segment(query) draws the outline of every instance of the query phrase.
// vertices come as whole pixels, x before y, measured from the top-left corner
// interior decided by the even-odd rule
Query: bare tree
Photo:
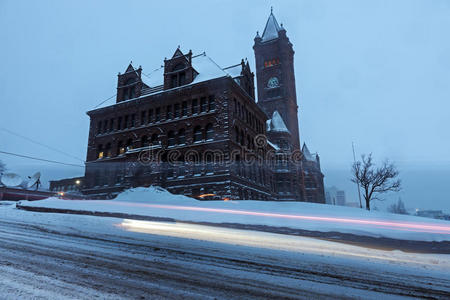
[[[370,202],[374,200],[382,200],[379,196],[380,194],[392,191],[399,191],[401,188],[401,181],[397,178],[399,173],[394,164],[391,163],[387,160],[382,163],[381,167],[376,168],[373,162],[372,154],[367,155],[369,156],[362,155],[362,161],[357,161],[353,164],[352,169],[353,176],[352,181],[360,185],[363,190],[363,194],[366,204],[366,209],[370,211]]]

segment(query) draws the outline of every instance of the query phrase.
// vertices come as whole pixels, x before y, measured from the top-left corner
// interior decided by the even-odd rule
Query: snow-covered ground
[[[2,235],[0,246],[0,298],[76,298],[91,299],[95,297],[106,298],[138,298],[143,296],[161,298],[277,298],[289,297],[294,298],[324,299],[331,298],[395,299],[399,297],[434,297],[444,299],[450,294],[450,282],[447,277],[450,264],[450,255],[410,253],[367,248],[304,237],[173,222],[152,222],[115,218],[32,212],[16,209],[13,204],[0,206],[0,231]]]
[[[291,202],[250,201],[200,201],[180,195],[173,195],[162,189],[150,187],[131,189],[122,193],[115,200],[65,200],[54,198],[33,202],[21,201],[19,206],[50,208],[99,212],[107,212],[156,217],[169,218],[182,221],[218,223],[232,223],[294,228],[311,231],[348,233],[362,236],[383,237],[403,240],[422,241],[450,241],[450,222],[446,221],[372,211],[370,212],[362,209],[309,203]]]

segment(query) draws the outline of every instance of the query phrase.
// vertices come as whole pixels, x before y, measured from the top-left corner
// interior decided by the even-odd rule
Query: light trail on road
[[[155,208],[172,210],[191,211],[226,214],[243,215],[263,217],[271,218],[290,219],[305,220],[332,223],[342,223],[358,225],[366,225],[384,228],[407,231],[446,234],[450,234],[450,225],[438,225],[414,222],[400,222],[385,220],[378,220],[358,219],[341,217],[319,216],[275,213],[253,211],[203,207],[185,206],[158,204],[132,203],[117,201],[97,201],[100,203],[106,203],[114,205],[125,206],[140,207]]]
[[[443,268],[450,268],[450,261],[446,255],[436,255],[386,251],[339,243],[306,237],[292,236],[274,233],[260,232],[239,229],[223,228],[179,222],[174,223],[146,221],[130,219],[125,219],[117,226],[132,232],[151,234],[155,235],[194,239],[228,244],[280,250],[294,252],[327,255],[338,257],[349,257],[387,262],[426,266],[435,266],[438,264]]]

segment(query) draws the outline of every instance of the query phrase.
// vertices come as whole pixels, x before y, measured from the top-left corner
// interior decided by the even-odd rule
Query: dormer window
[[[134,85],[136,81],[135,78],[129,78],[126,82],[123,89],[123,98],[124,100],[133,99],[135,96],[135,85]]]
[[[164,62],[164,89],[170,89],[175,88],[191,83],[198,74],[192,67],[192,53],[190,50],[188,54],[184,55],[178,47],[171,59],[166,59]]]

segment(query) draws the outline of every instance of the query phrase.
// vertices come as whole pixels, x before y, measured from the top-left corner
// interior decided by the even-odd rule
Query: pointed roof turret
[[[302,149],[303,156],[304,156],[306,160],[311,161],[315,161],[315,160],[308,148],[306,144],[307,143],[304,143]]]
[[[278,25],[278,23],[273,13],[272,9],[271,7],[271,12],[268,19],[264,30],[262,36],[262,40],[263,42],[278,38],[278,32],[283,29]]]
[[[288,130],[286,125],[281,116],[277,110],[275,110],[270,121],[268,128],[269,131],[278,132],[285,132],[289,133],[289,130]]]
[[[184,55],[180,49],[180,46],[178,46],[172,57],[173,58],[181,56],[185,56]]]

